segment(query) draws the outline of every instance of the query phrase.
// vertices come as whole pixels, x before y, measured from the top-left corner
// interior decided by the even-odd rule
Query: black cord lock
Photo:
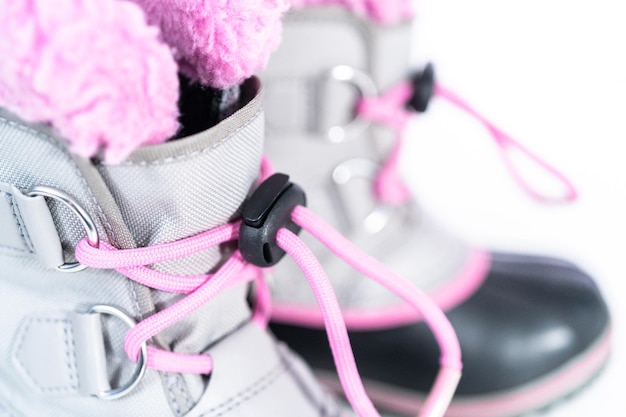
[[[418,72],[411,77],[411,81],[413,88],[413,94],[408,103],[407,104],[410,108],[418,112],[425,112],[434,93],[435,81],[435,75],[432,63],[428,63],[423,70]]]
[[[277,233],[281,228],[285,228],[296,234],[302,229],[291,220],[291,215],[294,208],[299,205],[306,206],[306,197],[304,191],[298,186],[289,182],[289,175],[277,173],[266,179],[254,192],[243,207],[243,219],[240,230],[239,239],[239,251],[247,262],[260,267],[269,267],[274,265],[286,254],[277,244]]]

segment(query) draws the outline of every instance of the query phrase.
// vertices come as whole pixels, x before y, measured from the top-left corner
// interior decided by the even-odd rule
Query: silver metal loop
[[[340,65],[332,68],[327,75],[329,79],[350,84],[357,89],[361,97],[372,97],[378,95],[378,90],[373,80],[367,73],[347,65]],[[359,118],[357,113],[353,119],[343,126],[331,126],[326,133],[327,139],[333,143],[340,143],[360,137],[366,131],[370,125],[369,121]]]
[[[334,183],[338,190],[354,179],[362,178],[373,182],[381,167],[376,163],[367,159],[356,158],[345,161],[337,166],[333,169],[332,178]],[[359,226],[369,234],[375,234],[381,231],[388,223],[394,213],[394,208],[390,206],[377,202],[372,211],[368,214]],[[346,208],[345,203],[341,202],[340,212],[343,213],[344,220],[354,228],[355,226],[351,220]]]
[[[142,379],[145,374],[147,367],[147,357],[148,353],[147,342],[144,342],[141,346],[140,355],[137,363],[137,367],[130,381],[121,387],[98,393],[97,397],[104,400],[115,400],[125,396],[135,389]],[[104,314],[113,316],[121,320],[130,328],[136,327],[136,322],[128,315],[120,309],[107,305],[94,305],[89,308],[87,312],[90,314]]]
[[[26,195],[32,197],[40,196],[54,199],[62,203],[72,211],[76,215],[86,231],[88,241],[91,246],[95,247],[99,247],[99,236],[94,222],[89,214],[69,195],[64,192],[52,187],[42,186],[34,186],[27,191]],[[60,272],[79,272],[87,267],[77,262],[67,263],[67,262],[57,267]]]

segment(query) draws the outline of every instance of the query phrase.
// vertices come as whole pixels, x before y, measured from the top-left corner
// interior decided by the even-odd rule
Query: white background
[[[445,102],[434,102],[428,113],[414,123],[403,165],[404,171],[422,204],[442,222],[472,241],[494,248],[555,255],[573,260],[596,277],[610,305],[614,322],[614,353],[606,371],[580,394],[548,411],[546,417],[611,416],[623,415],[626,405],[626,344],[624,328],[626,297],[626,1],[507,0],[419,0],[414,53],[416,62],[433,61],[440,81],[463,96],[498,125],[566,173],[578,186],[580,197],[577,203],[569,205],[547,205],[534,202],[517,187],[505,169],[492,139],[481,126]]]

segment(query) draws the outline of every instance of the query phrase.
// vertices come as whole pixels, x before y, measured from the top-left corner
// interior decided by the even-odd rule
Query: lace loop
[[[434,83],[433,95],[442,98],[474,118],[487,128],[499,148],[508,171],[520,188],[535,200],[543,202],[570,202],[576,200],[578,193],[572,182],[563,174],[519,142],[511,137],[488,120],[455,93],[439,84],[434,82],[431,65],[423,73],[427,75],[426,80]],[[396,136],[392,149],[385,161],[374,183],[374,193],[380,201],[393,205],[400,205],[410,200],[410,191],[401,178],[399,171],[400,157],[404,147],[406,129],[409,122],[414,113],[406,108],[413,106],[415,89],[412,83],[405,81],[390,89],[387,93],[378,96],[362,97],[357,106],[357,113],[360,118],[388,126],[395,132]],[[529,161],[560,183],[564,191],[562,195],[549,195],[542,192],[532,185],[517,168],[513,161],[512,156],[512,151],[518,151]],[[425,110],[427,104],[420,101],[419,106]],[[420,96],[423,102],[425,98]]]
[[[468,114],[474,118],[479,122],[489,131],[499,148],[504,160],[507,169],[520,187],[529,195],[536,200],[544,202],[567,202],[576,201],[578,194],[576,188],[573,184],[566,176],[512,137],[504,132],[471,106],[459,96],[449,89],[439,84],[435,84],[435,95],[442,98]],[[561,183],[563,187],[564,191],[563,196],[553,196],[542,193],[531,185],[513,163],[511,151],[518,150],[530,161]]]
[[[302,206],[294,208],[292,216],[294,221],[340,258],[357,271],[375,281],[400,297],[409,305],[418,311],[431,330],[441,349],[441,356],[440,365],[461,370],[461,350],[454,329],[441,309],[434,303],[430,297],[409,281],[399,276],[374,258],[365,253],[310,210]]]
[[[460,346],[455,331],[445,315],[429,297],[410,282],[398,276],[382,264],[353,245],[344,237],[306,207],[298,206],[293,211],[292,220],[313,236],[353,268],[392,291],[423,315],[441,350],[440,362],[441,368],[434,387],[420,413],[421,417],[443,416],[459,381],[462,367]],[[338,374],[347,398],[359,416],[379,416],[365,392],[354,359],[341,311],[327,276],[316,258],[297,236],[283,228],[278,235],[278,243],[296,262],[306,277],[312,289],[323,316]]]

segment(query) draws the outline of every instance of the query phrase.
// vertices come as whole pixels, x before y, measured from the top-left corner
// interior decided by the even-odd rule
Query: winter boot
[[[251,79],[239,86],[240,98],[230,104],[233,115],[225,121],[220,91],[183,86],[181,127],[177,140],[140,149],[122,163],[105,165],[97,159],[79,158],[68,151],[93,154],[102,146],[107,156],[118,158],[148,138],[167,139],[162,132],[176,133],[178,79],[170,48],[160,43],[156,28],[147,26],[140,8],[127,3],[97,0],[45,3],[0,1],[0,49],[4,58],[0,75],[0,102],[25,118],[46,121],[40,124],[27,123],[13,113],[0,109],[0,326],[0,415],[13,417],[78,416],[212,416],[235,415],[332,416],[341,412],[317,385],[304,364],[264,330],[264,322],[250,312],[245,272],[228,285],[196,300],[208,287],[208,274],[233,256],[232,234],[210,242],[172,254],[178,243],[238,219],[242,203],[257,180],[263,141],[263,118],[259,80]],[[95,264],[139,245],[144,251],[144,261],[135,257],[126,268]],[[77,263],[74,253],[81,240],[93,250],[118,248],[84,258],[93,268]],[[137,343],[130,341],[130,333],[151,326]],[[176,305],[187,308],[172,320],[171,312]],[[200,111],[188,113],[191,102]]]
[[[440,344],[442,368],[423,416],[438,417],[444,413],[458,381],[461,367],[460,350],[453,330],[442,311],[422,293],[355,248],[306,208],[304,193],[284,175],[274,175],[258,185],[264,129],[260,82],[254,77],[224,89],[209,88],[181,77],[179,108],[181,125],[176,134],[178,84],[175,63],[155,27],[148,27],[139,8],[129,3],[94,0],[35,4],[27,1],[0,3],[1,50],[6,59],[0,79],[0,103],[13,111],[0,108],[0,295],[2,340],[0,344],[0,416],[81,416],[352,416],[320,388],[303,362],[267,332],[268,293],[259,268],[274,265],[286,251],[298,262],[313,288],[329,328],[329,340],[351,404],[358,416],[378,416],[360,382],[337,301],[320,265],[296,234],[302,226],[349,263],[392,289],[423,314]],[[250,282],[254,282],[254,295],[249,294]]]
[[[133,271],[91,268],[78,272],[81,268],[72,258],[76,247],[85,234],[91,244],[122,249],[137,247],[148,248],[168,242],[173,242],[219,227],[236,218],[239,209],[257,179],[263,141],[263,122],[258,81],[251,79],[241,87],[249,99],[228,121],[176,141],[139,149],[120,165],[103,165],[69,155],[63,141],[47,129],[25,123],[4,111],[0,116],[0,200],[2,228],[2,330],[0,378],[0,416],[183,416],[253,415],[316,416],[337,414],[332,402],[315,384],[302,362],[275,341],[251,319],[245,281],[231,285],[195,311],[192,307],[176,323],[154,336],[149,345],[142,341],[138,364],[130,361],[124,351],[124,338],[131,327],[176,303],[185,302],[185,294],[200,285],[198,279],[231,256],[233,248],[226,244],[166,262],[155,260],[149,272],[165,274],[171,281],[182,278],[195,281],[178,288],[166,281],[158,291],[154,280],[129,279]],[[184,366],[184,354],[195,354],[191,365]],[[159,327],[164,318],[151,323]],[[156,355],[154,345],[164,350]]]
[[[410,79],[409,59],[411,23],[404,8],[392,9],[403,2],[364,2],[344,2],[354,10],[331,6],[298,10],[287,17],[283,43],[262,75],[266,90],[268,141],[265,149],[276,168],[291,173],[309,192],[312,207],[367,252],[426,291],[444,308],[459,336],[464,360],[464,374],[447,415],[458,417],[505,417],[540,409],[580,387],[601,369],[609,353],[610,325],[607,308],[593,280],[574,265],[558,259],[487,251],[471,246],[440,229],[417,205],[392,170],[400,152],[396,133],[404,128],[410,111],[424,111],[433,92],[446,95],[433,82],[431,68]],[[431,365],[438,351],[421,320],[401,300],[362,278],[316,247],[316,253],[330,273],[348,326],[357,362],[372,400],[385,408],[408,416],[416,412],[435,372]],[[337,386],[320,326],[322,322],[309,291],[295,281],[282,278],[294,273],[294,265],[287,261],[274,269],[272,331],[305,357],[329,387]],[[411,374],[419,369],[419,378]]]

